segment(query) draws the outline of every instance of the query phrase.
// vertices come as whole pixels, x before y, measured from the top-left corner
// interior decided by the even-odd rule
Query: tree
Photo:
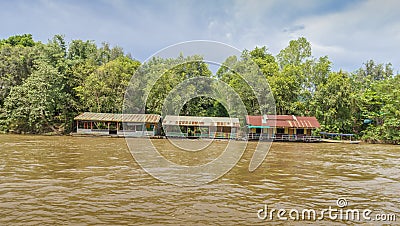
[[[281,68],[283,68],[288,65],[297,66],[298,66],[303,63],[308,59],[311,57],[311,45],[307,40],[306,38],[302,37],[301,37],[296,40],[292,40],[289,42],[289,46],[282,50],[280,52],[277,56],[278,62]]]
[[[351,118],[350,102],[351,92],[351,85],[349,75],[344,72],[341,71],[337,72],[331,72],[329,75],[325,84],[323,83],[318,86],[312,104],[313,109],[315,109],[316,116],[323,126],[323,130],[334,132],[345,132],[343,133],[351,132],[351,127],[352,123]]]
[[[252,61],[249,50],[243,51],[240,59],[238,59],[234,56],[228,58],[217,72],[217,78],[224,82],[233,89],[235,93],[239,96],[245,107],[248,114],[260,114],[261,110],[258,101],[257,96],[255,93],[256,91],[252,89],[251,85],[254,85],[251,79],[246,80],[246,78],[252,77],[252,74],[256,74],[260,73],[258,66]]]
[[[372,123],[368,124],[366,129],[362,132],[363,136],[363,139],[372,142],[377,142],[381,141],[396,144],[400,143],[400,97],[400,75],[395,76],[395,77],[384,80],[377,80],[371,84],[371,85],[361,96],[361,101],[360,108],[363,118],[372,120]]]
[[[10,93],[7,97],[4,104],[5,111],[8,116],[6,122],[8,129],[18,132],[45,133],[46,132],[61,132],[68,122],[66,116],[66,106],[68,106],[69,94],[64,92],[65,82],[65,77],[62,75],[53,67],[46,62],[38,61],[34,71],[30,77],[25,80],[23,84],[12,88]]]
[[[276,75],[279,71],[279,66],[275,58],[272,54],[268,52],[268,49],[264,46],[260,48],[257,47],[253,50],[249,52],[249,54],[251,58],[258,66],[260,70],[264,75],[268,77]],[[248,50],[244,50],[245,53]]]
[[[88,41],[76,40],[72,40],[69,46],[67,55],[67,59],[73,62],[70,63],[76,64],[79,63],[84,62],[90,59],[92,60],[96,60],[98,50],[96,44],[92,41],[86,40]]]
[[[140,63],[127,57],[120,57],[101,66],[91,74],[84,80],[83,84],[75,88],[77,95],[83,103],[83,109],[94,112],[98,112],[121,113],[124,96],[126,89],[131,78],[134,74]]]
[[[291,114],[295,114],[298,103],[297,101],[300,89],[300,85],[296,78],[297,76],[296,67],[285,66],[285,71],[274,76],[269,78],[269,83],[276,102],[276,113],[280,115]]]
[[[12,87],[21,85],[27,77],[29,77],[33,69],[34,61],[38,58],[39,52],[38,48],[34,47],[24,47],[20,45],[14,46],[6,45],[0,48],[0,108],[2,107],[5,99],[8,95]]]
[[[383,65],[385,64],[377,64],[372,60],[370,60],[365,63],[364,62],[363,67],[362,67],[352,74],[353,85],[358,89],[362,91],[366,90],[367,89],[371,86],[374,81],[379,81],[388,79],[393,77],[393,69],[391,64],[390,63]]]
[[[33,39],[31,34],[25,34],[21,35],[17,35],[9,37],[8,39],[0,40],[0,47],[6,45],[15,46],[32,47],[37,44],[36,43]]]
[[[202,57],[196,55],[187,57],[182,55],[175,59],[168,59],[156,58],[144,65],[145,70],[140,78],[142,79],[149,78],[146,82],[148,96],[146,102],[146,108],[149,113],[161,114],[166,100],[171,91],[175,91],[172,98],[167,100],[173,103],[177,103],[176,107],[180,104],[184,104],[181,113],[187,115],[194,115],[195,109],[199,109],[211,107],[214,103],[209,99],[202,96],[198,96],[197,93],[200,93],[209,88],[208,84],[200,83],[193,84],[188,80],[198,77],[202,77],[211,78],[212,72],[208,69],[208,65],[203,61]],[[196,101],[190,101],[186,104],[180,102],[184,101],[184,97],[197,98]],[[185,82],[183,81],[189,81],[187,86],[181,88],[179,85]],[[174,107],[176,106],[169,105],[169,107]],[[166,110],[171,110],[173,109],[167,108]]]
[[[268,78],[272,90],[276,101],[277,113],[280,114],[292,114],[299,115],[310,114],[309,107],[311,99],[315,90],[311,81],[314,69],[318,65],[312,57],[311,54],[311,44],[303,37],[296,40],[292,40],[286,48],[280,51],[276,58],[281,70],[273,76]]]
[[[125,56],[124,55],[122,48],[117,46],[115,47],[110,48],[110,45],[107,43],[103,42],[102,45],[103,46],[99,48],[97,52],[96,61],[99,65],[104,64],[108,62],[116,59],[119,57]]]

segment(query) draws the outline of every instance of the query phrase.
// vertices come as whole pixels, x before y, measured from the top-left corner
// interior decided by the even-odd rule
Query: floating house
[[[234,139],[238,138],[239,126],[240,128],[239,120],[238,118],[222,117],[208,117],[186,116],[180,116],[166,115],[162,122],[164,130],[165,135],[169,137],[176,137],[199,138],[217,138]]]
[[[315,117],[311,117],[288,115],[274,115],[252,116],[248,115],[246,118],[246,123],[249,130],[248,139],[261,139],[284,140],[295,141],[299,140],[310,141],[319,141],[321,137],[316,137],[312,136],[312,131],[315,129],[321,127],[318,121]]]
[[[153,136],[157,135],[160,125],[161,119],[160,115],[150,114],[123,114],[103,113],[99,113],[85,112],[73,118],[76,122],[77,134],[107,135],[111,135],[132,136],[136,137],[147,136]]]

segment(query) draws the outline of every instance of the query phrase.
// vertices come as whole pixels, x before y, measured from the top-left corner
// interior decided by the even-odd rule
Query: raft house
[[[195,138],[210,138],[233,139],[237,139],[240,126],[238,118],[222,117],[208,117],[188,116],[184,116],[166,115],[163,120],[162,123],[165,135],[168,137]]]
[[[161,120],[161,116],[154,114],[125,114],[103,113],[99,113],[85,112],[73,118],[76,122],[76,130],[77,134],[94,135],[104,135],[141,137],[146,136],[155,136],[159,133]]]
[[[248,135],[248,140],[259,140],[288,141],[321,142],[321,136],[313,136],[312,133],[314,129],[320,128],[320,125],[318,121],[315,117],[299,116],[289,115],[272,115],[252,116],[248,115],[246,118],[246,125],[249,130]]]

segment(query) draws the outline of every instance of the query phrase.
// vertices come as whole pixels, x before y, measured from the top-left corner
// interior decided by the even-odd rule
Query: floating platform
[[[292,135],[282,134],[284,135],[279,135],[267,136],[264,134],[248,134],[248,140],[260,140],[261,137],[261,140],[280,141],[283,142],[321,142],[321,136],[316,136]]]
[[[165,137],[163,136],[132,136],[126,135],[108,134],[92,134],[74,133],[73,133],[68,134],[74,137],[98,137],[115,138],[142,138],[159,139],[165,139]]]
[[[337,140],[325,139],[321,139],[321,142],[332,143],[338,143],[353,144],[358,144],[362,141],[354,140]]]
[[[324,142],[331,143],[340,143],[353,144],[357,144],[361,142],[357,140],[352,140],[352,137],[356,136],[353,134],[334,133],[324,132],[320,132],[320,133],[323,137],[322,141]],[[338,140],[330,139],[326,139],[326,137],[331,138],[341,138]],[[350,138],[348,139],[342,139],[346,137]]]

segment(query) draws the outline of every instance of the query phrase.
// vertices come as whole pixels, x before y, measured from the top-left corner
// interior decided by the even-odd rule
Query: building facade
[[[187,116],[180,116],[166,115],[162,123],[164,132],[167,137],[171,137],[204,138],[215,138],[230,139],[234,139],[238,138],[238,134],[240,126],[238,118],[220,117],[209,117]]]
[[[300,140],[306,137],[312,137],[312,131],[320,127],[318,120],[314,117],[299,116],[289,115],[274,115],[252,116],[248,115],[246,118],[246,124],[249,131],[248,132],[249,139],[258,139],[260,138],[277,140],[285,138],[290,139]]]
[[[104,113],[100,113],[84,112],[73,119],[76,121],[77,134],[107,135],[114,135],[138,137],[149,136],[153,136],[157,135],[160,127],[161,118],[159,115],[151,114],[122,114]]]

